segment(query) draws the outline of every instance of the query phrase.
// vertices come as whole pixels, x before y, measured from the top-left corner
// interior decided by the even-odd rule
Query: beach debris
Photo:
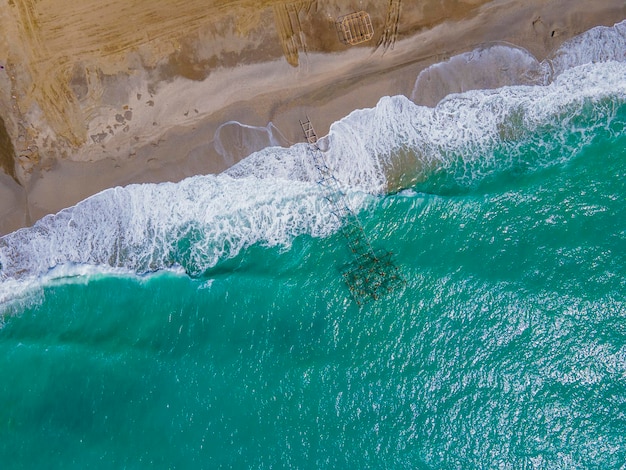
[[[340,41],[347,45],[356,45],[371,40],[374,34],[374,32],[370,16],[366,11],[360,11],[339,17],[336,22],[336,26]]]
[[[384,25],[382,33],[377,43],[377,48],[381,46],[383,47],[383,52],[385,52],[389,49],[393,49],[397,39],[401,9],[401,0],[389,0],[389,2],[386,20]]]
[[[289,64],[295,67],[299,66],[299,52],[302,51],[306,54],[307,50],[306,38],[303,32],[300,17],[301,12],[307,13],[311,7],[313,0],[297,0],[273,5],[276,28],[285,58]]]
[[[371,300],[377,300],[406,284],[398,268],[392,260],[392,253],[384,250],[375,250],[369,240],[357,215],[350,207],[345,193],[340,184],[327,164],[323,152],[318,145],[318,138],[309,118],[305,121],[299,121],[312,153],[312,157],[319,176],[318,184],[324,189],[324,197],[331,207],[331,212],[341,223],[341,231],[353,256],[353,261],[342,268],[342,275],[344,280],[357,304],[361,305]]]

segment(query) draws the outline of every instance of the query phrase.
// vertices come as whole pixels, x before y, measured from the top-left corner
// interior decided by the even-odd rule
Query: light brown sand
[[[373,107],[382,95],[410,94],[419,71],[430,65],[483,44],[505,41],[525,48],[541,60],[567,39],[597,25],[612,25],[626,17],[626,4],[621,0],[590,2],[586,0],[428,0],[413,2],[395,0],[269,1],[248,0],[212,2],[201,0],[107,1],[83,0],[69,4],[64,0],[12,0],[0,4],[0,65],[0,110],[18,153],[16,175],[21,187],[8,176],[0,178],[0,234],[31,224],[45,214],[57,211],[107,187],[138,182],[176,181],[193,174],[221,172],[243,154],[225,157],[216,152],[212,142],[218,126],[230,120],[264,128],[270,121],[280,129],[287,143],[301,141],[298,120],[308,113],[321,136],[327,132],[330,124],[357,108]],[[338,15],[362,9],[370,12],[376,33],[371,42],[359,47],[346,47],[338,41],[333,21]],[[374,48],[382,38],[389,10],[401,2],[398,35],[393,49]]]

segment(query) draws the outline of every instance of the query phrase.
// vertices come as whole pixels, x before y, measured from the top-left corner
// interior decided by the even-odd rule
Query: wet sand
[[[218,173],[253,151],[237,140],[238,132],[223,133],[216,148],[215,134],[223,124],[232,121],[264,129],[271,122],[282,145],[303,141],[298,120],[308,114],[320,135],[327,133],[330,124],[358,108],[373,107],[382,96],[402,94],[410,97],[419,72],[454,55],[486,44],[505,43],[523,47],[541,61],[569,38],[598,25],[610,26],[626,17],[626,6],[622,0],[500,1],[471,0],[410,2],[404,1],[225,1],[209,8],[202,1],[155,1],[149,5],[119,0],[100,3],[86,0],[63,10],[62,0],[15,0],[9,5],[0,5],[0,23],[4,32],[0,45],[0,112],[15,149],[14,177],[0,173],[0,235],[24,226],[109,187],[134,183],[176,181],[195,174]],[[362,9],[370,13],[376,35],[361,46],[345,46],[338,39],[333,20],[340,15]],[[393,13],[400,4],[396,36],[384,32],[393,32]],[[475,76],[475,86],[479,88],[486,77]]]

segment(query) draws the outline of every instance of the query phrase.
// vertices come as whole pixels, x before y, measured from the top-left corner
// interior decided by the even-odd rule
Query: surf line
[[[309,145],[308,150],[319,176],[317,183],[323,188],[323,196],[330,206],[331,212],[341,223],[341,230],[353,255],[353,261],[342,268],[342,276],[352,295],[357,304],[361,305],[371,300],[377,300],[407,283],[392,259],[392,253],[385,250],[374,250],[357,215],[349,206],[346,195],[327,163],[323,153],[318,144],[318,138],[308,115],[305,121],[299,120],[306,140]]]

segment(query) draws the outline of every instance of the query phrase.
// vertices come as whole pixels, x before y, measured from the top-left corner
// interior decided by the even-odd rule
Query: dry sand
[[[298,120],[308,113],[321,136],[327,132],[330,124],[357,108],[372,107],[384,95],[411,94],[418,73],[429,65],[481,45],[506,41],[526,49],[541,60],[569,38],[598,25],[612,25],[626,17],[626,3],[622,0],[426,0],[418,2],[395,0],[263,1],[141,0],[81,0],[70,4],[65,0],[0,0],[0,112],[10,144],[0,139],[0,162],[6,174],[0,173],[0,235],[12,231],[108,187],[138,182],[177,181],[190,175],[220,172],[244,156],[251,148],[241,148],[233,136],[221,140],[229,152],[223,156],[215,149],[214,136],[221,125],[232,120],[251,126],[266,127],[270,122],[280,130],[285,145],[302,140]],[[338,39],[334,21],[338,16],[358,10],[369,11],[375,31],[374,39],[359,46],[344,46]]]

